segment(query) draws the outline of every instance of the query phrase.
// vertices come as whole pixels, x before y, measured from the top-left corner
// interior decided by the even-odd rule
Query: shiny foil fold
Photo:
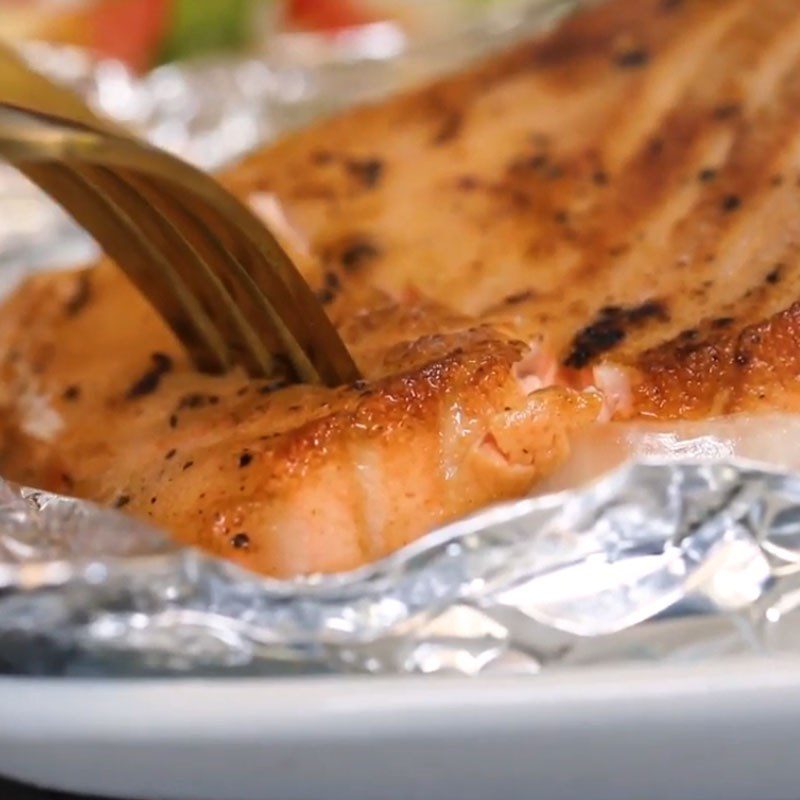
[[[685,427],[683,440],[672,429],[644,431],[611,425],[593,431],[568,479],[552,485],[582,487],[501,505],[434,532],[383,561],[352,573],[284,582],[266,580],[200,552],[176,546],[167,536],[118,513],[70,499],[0,484],[0,671],[19,674],[214,674],[328,671],[375,673],[534,673],[546,667],[637,659],[700,659],[750,651],[769,652],[799,649],[800,478],[790,470],[800,465],[787,443],[800,433],[792,419],[717,424],[713,437]],[[321,52],[311,40],[285,41],[265,56],[165,67],[139,78],[113,62],[94,63],[80,52],[34,45],[26,51],[36,67],[80,90],[98,108],[173,151],[211,169],[265,140],[336,108],[395,89],[457,65],[524,32],[540,29],[577,3],[573,0],[543,0],[479,30],[462,31],[447,42],[409,50],[394,32],[379,26]],[[69,263],[93,255],[92,245],[49,201],[9,169],[0,169],[0,279],[4,284],[34,265]],[[613,463],[630,451],[670,455],[666,460]],[[767,469],[734,458],[740,454],[785,464],[786,469]]]
[[[69,499],[3,485],[0,506],[0,662],[5,672],[45,674],[263,673],[330,670],[371,673],[450,672],[473,674],[490,671],[533,673],[549,665],[637,659],[701,658],[739,652],[793,649],[800,643],[796,608],[800,600],[800,476],[732,460],[716,462],[632,461],[583,488],[498,505],[436,531],[382,561],[350,573],[288,581],[266,580],[201,552],[173,545],[166,536],[121,514]]]

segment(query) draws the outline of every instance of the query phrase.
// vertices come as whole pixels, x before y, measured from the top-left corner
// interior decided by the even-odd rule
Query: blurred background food
[[[77,45],[103,56],[120,60],[140,72],[157,65],[211,52],[257,50],[267,47],[277,33],[311,33],[334,37],[345,31],[388,23],[396,28],[403,36],[411,39],[443,34],[493,7],[520,5],[520,0],[0,0],[0,36],[11,39],[31,39]]]

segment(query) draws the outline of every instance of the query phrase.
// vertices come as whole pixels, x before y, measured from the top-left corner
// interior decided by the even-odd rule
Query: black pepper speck
[[[379,256],[379,250],[373,243],[363,238],[354,241],[343,249],[340,256],[340,261],[344,269],[351,272],[357,270],[365,264]]]
[[[726,120],[738,115],[740,111],[739,105],[735,103],[727,103],[719,106],[714,109],[713,114],[714,118],[718,120]]]
[[[765,279],[768,284],[774,285],[778,283],[781,279],[781,275],[783,268],[783,264],[775,265],[775,268],[768,273]]]
[[[376,158],[369,158],[365,159],[350,159],[345,162],[346,170],[367,189],[371,189],[378,185],[384,173],[384,165],[382,161]]]
[[[65,304],[64,309],[66,316],[73,317],[77,315],[86,307],[90,300],[92,292],[90,275],[90,271],[82,271],[78,277],[74,291]]]
[[[236,549],[243,550],[249,549],[250,545],[250,536],[245,532],[240,532],[232,536],[230,540],[231,545]]]
[[[729,194],[724,197],[722,201],[722,209],[726,212],[731,212],[739,209],[742,203],[741,198],[734,194]]]
[[[63,391],[62,398],[66,401],[74,401],[80,398],[81,392],[81,388],[77,385],[70,385]]]
[[[650,60],[650,54],[643,48],[633,48],[620,53],[615,56],[615,63],[618,67],[630,69],[631,68],[638,68],[646,65]]]
[[[173,367],[173,362],[170,356],[160,352],[154,352],[151,356],[152,366],[138,379],[127,389],[126,398],[131,399],[151,394],[157,389],[164,375],[168,373]]]

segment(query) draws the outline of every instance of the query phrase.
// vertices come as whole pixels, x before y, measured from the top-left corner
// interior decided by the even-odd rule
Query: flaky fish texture
[[[579,13],[549,34],[426,88],[333,118],[255,154],[220,179],[271,223],[294,255],[361,367],[365,381],[333,390],[196,374],[169,332],[113,265],[31,278],[0,312],[1,471],[17,480],[98,500],[163,525],[181,539],[275,576],[349,569],[390,552],[438,524],[495,500],[521,495],[565,460],[571,434],[612,418],[695,418],[760,409],[794,410],[800,403],[800,7],[796,0],[610,0]]]

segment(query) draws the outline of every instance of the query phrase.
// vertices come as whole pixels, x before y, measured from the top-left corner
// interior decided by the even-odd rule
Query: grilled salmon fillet
[[[111,264],[72,275],[45,275],[29,281],[0,314],[0,339],[3,343],[3,473],[21,482],[91,498],[161,524],[181,539],[275,576],[347,569],[389,553],[434,526],[481,504],[520,494],[565,458],[569,433],[598,417],[600,396],[561,389],[529,392],[526,345],[474,320],[424,303],[383,303],[352,315],[342,334],[369,380],[335,389],[247,380],[244,375],[208,376],[194,372],[169,332]]]
[[[800,399],[800,8],[797,0],[611,0],[577,14],[547,35],[420,90],[339,116],[256,153],[220,179],[277,227],[357,360],[366,381],[334,390],[196,374],[173,338],[113,265],[31,278],[0,312],[1,395],[0,468],[7,477],[115,505],[171,529],[181,539],[275,576],[346,569],[380,557],[438,524],[493,500],[520,495],[564,461],[572,434],[611,418],[695,419],[740,411],[794,410]]]

